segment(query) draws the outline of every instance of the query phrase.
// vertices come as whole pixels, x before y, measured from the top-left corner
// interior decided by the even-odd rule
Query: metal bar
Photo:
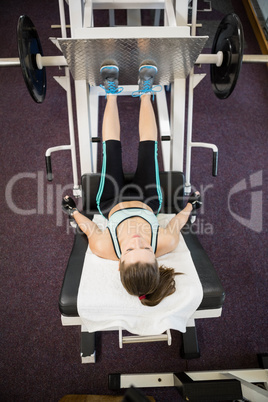
[[[93,25],[93,9],[92,0],[86,0],[84,7],[84,21],[83,25],[85,28],[92,27]]]
[[[221,316],[222,312],[222,308],[218,308],[220,309],[202,310],[196,310],[192,318],[196,319],[211,318],[217,318]],[[187,324],[187,328],[189,326],[191,326],[191,324],[188,320]]]
[[[36,62],[40,70],[44,67],[56,66],[61,67],[68,66],[67,61],[64,56],[41,56],[40,54],[36,54]],[[219,67],[221,66],[223,59],[223,52],[220,51],[215,54],[200,54],[196,60],[194,64],[215,64]],[[268,55],[259,55],[243,55],[243,63],[268,63]],[[20,66],[20,58],[0,58],[0,67],[5,67]]]
[[[207,0],[209,1],[204,0],[204,4],[205,2],[209,4],[209,8],[199,9],[196,10],[199,12],[211,12],[212,10],[211,1]],[[190,11],[192,8],[190,5],[189,7]]]
[[[84,27],[83,26],[83,22],[82,18],[83,12],[83,0],[69,0],[69,11],[70,19],[71,33],[71,37],[74,38],[76,37],[76,29]]]
[[[165,90],[163,89],[162,91],[157,93],[156,95],[158,115],[160,134],[160,138],[167,137],[171,137],[170,123]],[[170,169],[170,140],[168,141],[162,141],[161,144],[163,160],[164,167],[164,171],[169,171]]]
[[[172,373],[155,373],[153,374],[121,374],[120,379],[121,388],[128,388],[132,385],[135,387],[139,388],[156,387],[173,387],[174,385],[174,374]]]
[[[79,190],[78,177],[77,163],[76,156],[75,142],[74,121],[73,114],[72,97],[71,90],[70,77],[70,73],[68,68],[65,68],[65,73],[67,84],[67,89],[66,93],[67,101],[68,116],[69,132],[70,137],[71,153],[72,164],[73,176],[73,187],[74,195],[81,195],[76,191]]]
[[[191,191],[190,175],[191,173],[191,149],[192,135],[193,113],[193,100],[194,78],[194,70],[192,69],[189,79],[188,101],[188,106],[187,127],[187,136],[186,157],[186,179],[185,183],[186,193],[190,193]]]
[[[177,26],[176,18],[173,5],[171,0],[166,0],[165,3],[165,16],[167,20],[167,25],[170,26]]]
[[[214,144],[209,143],[195,142],[191,142],[190,145],[192,147],[200,147],[212,149],[214,152],[218,152],[218,147]]]
[[[119,343],[122,348],[122,344],[137,343],[146,343],[150,342],[167,341],[168,345],[170,346],[172,342],[171,333],[169,328],[166,332],[167,333],[157,335],[145,336],[141,336],[139,335],[122,337],[122,329],[120,326],[119,331]]]
[[[115,14],[114,9],[109,9],[109,25],[110,27],[114,27],[115,25]]]
[[[187,126],[187,130],[186,163],[186,181],[185,183],[186,193],[190,193],[191,191],[190,175],[191,169],[191,149],[192,135],[193,113],[193,102],[194,80],[194,66],[191,70],[189,77],[188,101],[188,107]],[[192,16],[191,35],[194,36],[196,35],[196,26],[197,4],[197,0],[192,0]]]
[[[61,316],[61,322],[63,326],[79,326],[83,325],[83,323],[80,317],[69,317],[62,315]]]
[[[197,59],[195,63],[196,64],[216,64],[218,67],[222,65],[223,57],[223,53],[224,52],[220,51],[216,53],[218,54],[200,54]]]
[[[154,26],[159,26],[160,24],[160,19],[161,13],[160,9],[156,9],[155,11],[154,22]]]
[[[53,24],[52,26],[51,24],[51,29],[60,29],[61,27],[61,25],[59,24]],[[66,25],[66,28],[70,28],[71,26],[70,25]]]
[[[138,9],[130,9],[128,10],[127,11],[127,25],[130,26],[140,26],[142,25],[141,20],[141,11]]]
[[[99,101],[99,97],[101,94],[101,90],[103,94],[105,94],[104,90],[103,90],[99,87],[92,87],[94,86],[90,87],[89,98],[90,119],[91,137],[94,138],[98,137],[98,123]],[[92,154],[93,162],[92,160],[93,168],[93,172],[97,172],[97,151],[98,143],[92,143]]]
[[[175,0],[176,2],[175,7],[176,13],[176,17],[177,25],[180,26],[186,26],[188,23],[188,0]]]
[[[192,16],[191,31],[191,35],[194,36],[196,35],[196,27],[197,11],[197,0],[192,0]]]
[[[136,343],[143,343],[163,341],[167,341],[168,339],[168,338],[167,334],[161,334],[163,335],[145,336],[130,336],[124,337],[122,338],[123,342],[123,344]]]
[[[218,164],[218,149],[216,145],[214,144],[197,142],[193,143],[191,140],[191,135],[190,132],[188,137],[187,135],[187,150],[186,171],[185,193],[186,194],[190,194],[191,192],[190,174],[191,164],[191,153],[192,147],[195,147],[208,148],[213,150],[212,167],[212,174],[213,176],[217,176]]]
[[[218,54],[200,54],[197,59],[195,63],[196,64],[216,64],[218,67],[222,65],[223,57],[223,52],[220,51],[216,53]],[[244,54],[242,59],[244,63],[268,63],[268,55],[260,55],[262,54],[256,55],[246,55]]]
[[[67,62],[64,56],[41,56],[40,54],[36,54],[36,62],[37,66],[40,70],[44,67],[59,66],[65,67],[63,66],[68,66]]]
[[[80,157],[81,175],[93,172],[92,148],[91,139],[90,119],[89,110],[89,86],[86,80],[75,80],[75,86],[77,118],[79,145]]]
[[[20,66],[20,59],[18,58],[0,58],[0,67],[5,67]]]
[[[184,141],[185,117],[185,107],[186,85],[186,79],[175,79],[171,86],[171,150],[171,171],[179,171],[183,172]]]
[[[167,38],[173,38],[178,39],[178,41],[182,38],[189,38],[190,27],[186,26],[178,26],[174,27],[164,26],[159,27],[153,26],[143,26],[141,30],[140,27],[124,27],[122,30],[122,27],[116,27],[111,30],[110,27],[104,27],[96,28],[93,30],[89,28],[77,28],[75,39],[81,39],[84,41],[87,39],[106,39],[104,40],[113,39],[125,39],[160,38],[158,39]],[[196,38],[188,41],[198,42],[201,38],[202,43],[204,40],[204,46],[208,36],[197,36]]]
[[[243,55],[243,62],[250,63],[268,63],[268,55]]]
[[[257,369],[253,368],[251,369],[233,369],[221,370],[199,371],[187,371],[186,373],[191,379],[195,381],[204,380],[204,381],[209,380],[214,380],[225,379],[227,375],[232,375],[238,378],[248,382],[258,383],[263,382],[267,382],[268,374],[267,369]]]
[[[64,37],[62,38],[67,37],[66,25],[66,21],[64,7],[64,0],[59,0],[59,8],[60,20],[61,36]]]
[[[44,155],[49,156],[51,155],[51,153],[59,151],[67,150],[71,150],[71,145],[64,145],[60,146],[57,146],[49,148],[46,150],[46,154]]]
[[[79,192],[78,175],[76,154],[75,145],[74,121],[73,116],[72,96],[71,92],[70,75],[69,68],[65,66],[65,79],[66,87],[65,85],[67,102],[68,118],[69,130],[71,151],[71,155],[73,175],[73,192],[75,196],[80,195]],[[67,37],[66,24],[65,12],[64,7],[64,0],[59,0],[59,8],[61,32],[62,38]],[[65,58],[62,55],[57,58],[60,63],[65,63],[61,65],[67,65]],[[46,59],[42,58],[42,64],[45,65],[45,60]],[[63,57],[64,59],[59,59],[59,57]]]
[[[96,2],[93,1],[93,8],[96,9],[164,9],[165,5],[165,1],[163,0],[144,0],[146,1],[140,0],[131,1],[121,0],[110,0],[112,1],[106,0],[99,0]]]

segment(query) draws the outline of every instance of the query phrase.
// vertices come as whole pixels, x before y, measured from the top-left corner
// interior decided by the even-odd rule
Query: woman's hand
[[[73,213],[79,210],[77,210],[75,201],[70,197],[66,195],[63,199],[62,202],[62,210],[70,216],[73,217]]]
[[[200,195],[199,191],[195,191],[189,196],[188,203],[190,203],[192,206],[192,211],[195,211],[201,207],[202,203],[201,199],[201,195]]]

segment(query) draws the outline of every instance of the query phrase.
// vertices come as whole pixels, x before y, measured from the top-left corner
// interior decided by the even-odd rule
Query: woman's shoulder
[[[156,253],[156,257],[166,254],[174,250],[177,246],[179,242],[179,237],[177,233],[173,233],[169,231],[164,228],[159,227],[157,245]]]
[[[93,238],[89,238],[89,245],[92,252],[96,255],[102,258],[113,260],[118,260],[117,256],[116,256],[111,238],[111,237],[107,228],[103,231],[103,232],[98,234],[98,236],[94,236]]]

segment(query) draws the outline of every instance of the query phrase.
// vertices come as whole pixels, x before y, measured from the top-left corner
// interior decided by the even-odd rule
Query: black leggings
[[[120,202],[125,201],[140,201],[151,207],[156,215],[161,208],[162,198],[159,175],[159,171],[157,157],[157,141],[145,141],[139,142],[138,161],[137,168],[131,183],[127,184],[125,182],[122,164],[122,153],[121,142],[117,140],[108,140],[103,143],[103,156],[102,169],[98,192],[96,197],[96,201],[99,212],[106,218],[113,207]]]

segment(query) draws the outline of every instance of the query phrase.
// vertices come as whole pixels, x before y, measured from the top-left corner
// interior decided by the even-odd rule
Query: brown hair
[[[156,259],[153,264],[138,262],[134,264],[130,264],[126,265],[124,262],[120,262],[120,273],[121,281],[127,292],[133,295],[138,296],[147,295],[141,301],[142,304],[148,306],[154,306],[158,304],[166,297],[174,293],[176,289],[175,286],[175,281],[174,277],[180,273],[175,273],[174,268],[167,268],[163,266],[158,267],[158,263]]]

